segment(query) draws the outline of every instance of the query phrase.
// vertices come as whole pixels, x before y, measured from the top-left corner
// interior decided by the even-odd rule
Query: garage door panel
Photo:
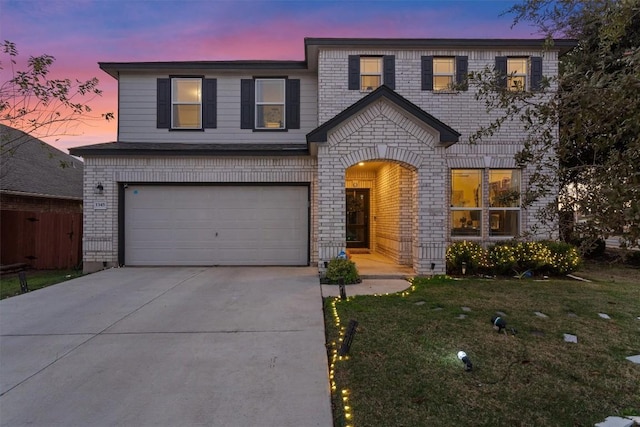
[[[308,223],[308,186],[159,186],[129,185],[125,193],[125,264],[130,265],[308,265],[309,230]]]

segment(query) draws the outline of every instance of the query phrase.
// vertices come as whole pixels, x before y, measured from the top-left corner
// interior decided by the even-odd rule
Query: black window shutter
[[[286,125],[287,129],[300,129],[300,79],[286,79]]]
[[[348,90],[360,90],[360,55],[349,55],[348,62]]]
[[[537,91],[541,89],[541,82],[543,77],[542,64],[542,57],[531,57],[531,91]]]
[[[203,128],[217,128],[217,79],[204,79],[204,85],[203,96],[204,100],[203,105]]]
[[[495,71],[500,75],[498,82],[499,86],[506,88],[507,86],[507,57],[495,57]]]
[[[433,90],[433,56],[421,56],[421,90],[426,90],[430,91]]]
[[[391,89],[395,90],[395,55],[384,55],[383,58],[383,80],[384,84]]]
[[[468,75],[468,56],[456,56],[455,60],[456,62],[456,83],[460,89],[464,90],[468,89],[467,83]]]
[[[171,127],[171,82],[169,78],[159,78],[157,81],[157,128],[168,129]]]
[[[241,129],[254,129],[255,98],[255,84],[253,79],[241,79]]]

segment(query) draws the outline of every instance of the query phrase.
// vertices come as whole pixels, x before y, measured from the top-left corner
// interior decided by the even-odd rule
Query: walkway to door
[[[351,260],[355,262],[362,281],[361,283],[346,286],[346,290],[347,296],[360,295],[378,295],[390,293],[400,292],[410,287],[410,284],[407,279],[414,276],[412,267],[398,265],[392,260],[380,254],[374,253],[367,254],[363,253],[351,254]],[[340,296],[338,285],[322,285],[322,297]]]
[[[378,253],[351,253],[351,260],[355,262],[357,268],[360,275],[363,279],[379,279],[383,278],[394,279],[402,279],[414,276],[413,269],[409,266],[398,265],[393,260]]]

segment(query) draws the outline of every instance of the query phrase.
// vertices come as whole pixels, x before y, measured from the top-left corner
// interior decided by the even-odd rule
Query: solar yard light
[[[472,369],[472,363],[467,355],[464,351],[460,351],[457,353],[457,357],[465,364],[465,371],[471,371]]]
[[[506,327],[506,321],[499,316],[496,316],[492,317],[491,322],[493,325],[495,329],[496,327],[499,333],[503,331]]]

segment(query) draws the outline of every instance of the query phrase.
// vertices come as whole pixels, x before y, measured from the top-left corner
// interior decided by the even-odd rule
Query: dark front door
[[[352,189],[346,188],[346,236],[347,248],[369,248],[369,189]]]

